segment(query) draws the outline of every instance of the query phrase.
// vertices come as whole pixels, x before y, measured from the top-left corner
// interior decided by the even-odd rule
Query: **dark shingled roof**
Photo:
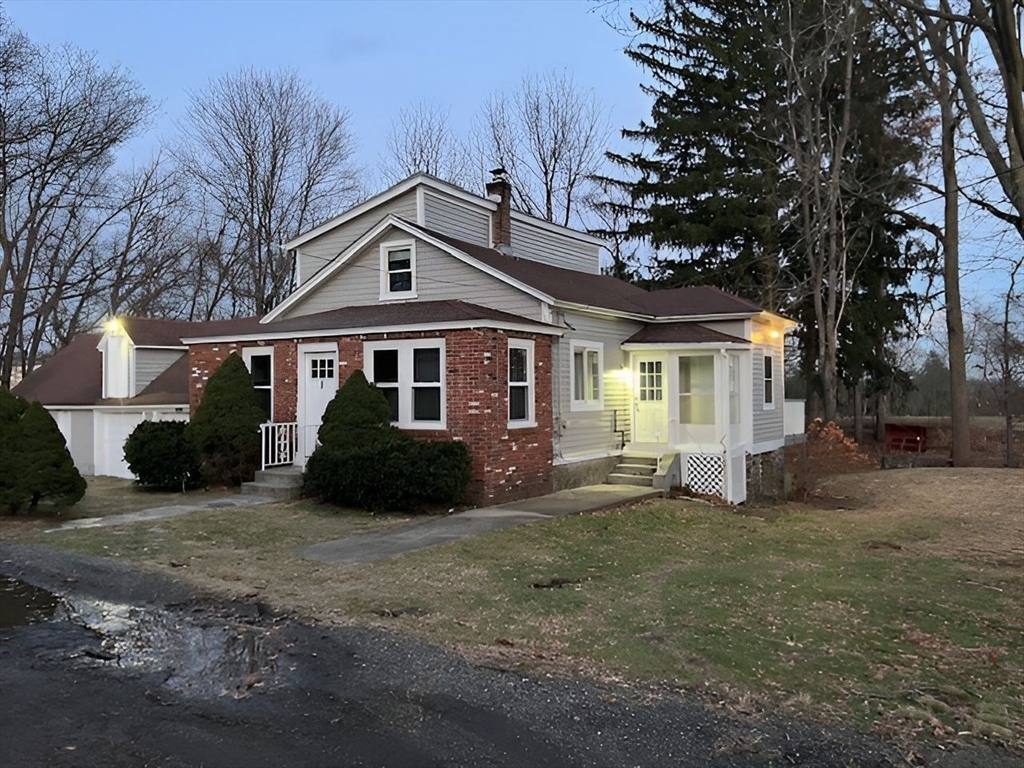
[[[457,300],[415,302],[346,307],[262,324],[250,333],[275,333],[357,328],[365,328],[371,331],[374,327],[451,322],[462,322],[529,323],[539,325],[547,325],[521,316]]]
[[[97,348],[102,333],[80,334],[38,368],[27,375],[11,392],[31,401],[38,401],[46,405],[159,405],[188,403],[188,366],[186,353],[155,379],[138,395],[132,398],[102,398],[102,356]],[[256,317],[201,322],[128,317],[120,319],[127,334],[137,346],[185,347],[181,340],[185,335],[200,334],[258,332],[260,327]]]
[[[750,344],[745,339],[720,332],[692,322],[680,322],[676,323],[652,324],[645,327],[622,343],[729,343]]]
[[[181,339],[186,337],[251,333],[259,328],[259,317],[251,317],[197,322],[151,318],[126,317],[121,319],[126,332],[136,346],[183,346]]]
[[[648,291],[613,277],[567,269],[507,255],[497,250],[469,243],[429,229],[411,224],[427,234],[463,252],[486,265],[557,300],[656,317],[738,314],[756,314],[762,310],[758,305],[715,288],[703,286]]]
[[[31,402],[38,401],[46,405],[93,405],[102,398],[102,356],[97,348],[101,334],[83,334],[76,337],[38,368],[32,371],[12,389],[13,393]]]

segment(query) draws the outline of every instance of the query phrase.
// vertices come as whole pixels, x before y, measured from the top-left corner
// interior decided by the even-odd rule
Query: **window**
[[[596,410],[601,408],[603,360],[603,344],[598,342],[570,341],[572,364],[572,410]]]
[[[663,401],[663,366],[661,360],[640,360],[639,365],[639,371],[638,392],[640,401],[645,402]]]
[[[510,339],[508,349],[508,424],[509,428],[535,426],[534,401],[534,344],[533,340]]]
[[[679,358],[680,424],[715,424],[715,414],[714,358],[710,355],[684,356]]]
[[[415,298],[416,294],[415,263],[415,241],[403,241],[401,242],[389,242],[381,244],[381,278],[380,299],[397,298]]]
[[[764,355],[764,367],[763,371],[764,381],[764,395],[763,406],[765,410],[774,409],[774,391],[773,380],[774,376],[773,359],[773,355]]]
[[[273,421],[273,349],[265,348],[251,348],[243,350],[243,360],[249,370],[257,397],[266,417],[267,422]]]
[[[441,429],[445,427],[444,371],[445,345],[443,339],[369,342],[364,344],[364,357],[367,377],[382,393],[390,406],[392,422],[403,429]]]

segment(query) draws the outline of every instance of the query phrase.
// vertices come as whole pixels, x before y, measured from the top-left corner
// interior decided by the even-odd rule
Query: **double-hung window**
[[[772,355],[765,355],[763,362],[764,397],[763,402],[763,409],[769,410],[774,408],[774,361]]]
[[[257,398],[264,412],[267,423],[273,421],[273,349],[265,347],[243,349],[243,360],[250,373]]]
[[[508,339],[508,428],[536,426],[534,394],[534,344],[533,340],[517,339]]]
[[[364,343],[364,357],[367,376],[383,394],[390,407],[392,422],[400,427],[410,429],[444,429],[446,419],[444,370],[445,344],[443,339],[368,342]]]
[[[680,409],[679,424],[715,424],[715,394],[714,357],[710,355],[679,356],[679,379]]]
[[[570,340],[572,384],[572,410],[599,410],[602,404],[603,343],[594,342]]]
[[[415,241],[392,241],[381,244],[380,249],[381,271],[380,299],[407,299],[416,297],[416,256]]]

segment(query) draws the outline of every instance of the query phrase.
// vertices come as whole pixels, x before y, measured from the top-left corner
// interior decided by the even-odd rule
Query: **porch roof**
[[[624,341],[623,344],[688,344],[723,343],[749,345],[750,342],[742,338],[711,329],[694,322],[679,322],[675,323],[653,324],[645,327]]]

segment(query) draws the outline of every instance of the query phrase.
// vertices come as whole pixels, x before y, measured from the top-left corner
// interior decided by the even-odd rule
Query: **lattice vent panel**
[[[687,484],[692,491],[699,493],[710,495],[724,496],[724,462],[722,456],[716,455],[695,454],[687,457]]]

